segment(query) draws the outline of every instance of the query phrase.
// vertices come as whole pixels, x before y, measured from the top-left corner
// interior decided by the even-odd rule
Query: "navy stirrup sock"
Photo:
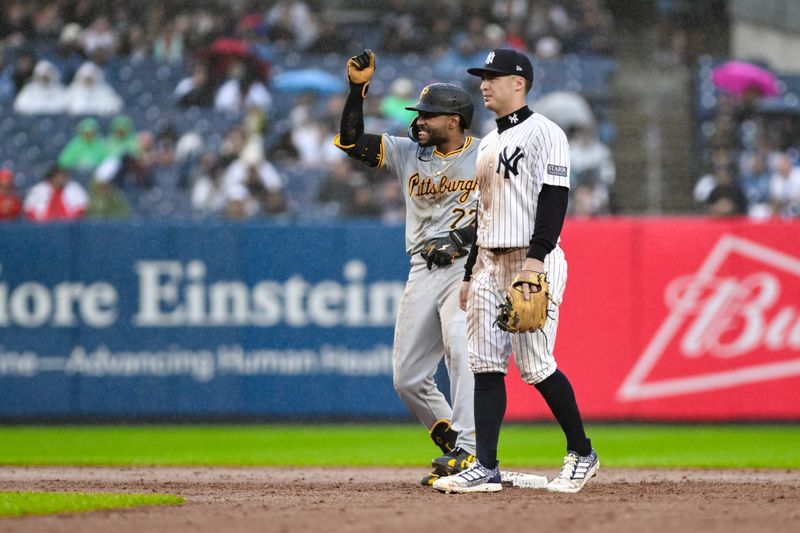
[[[505,414],[507,398],[506,399],[505,377],[504,373],[480,373],[475,375],[474,400],[477,458],[484,467],[491,469],[497,465],[497,449],[501,425]]]
[[[590,455],[591,449],[591,442],[586,436],[572,386],[567,378],[558,368],[553,374],[535,386],[541,394],[560,425],[567,439],[567,450],[576,452],[582,456]]]

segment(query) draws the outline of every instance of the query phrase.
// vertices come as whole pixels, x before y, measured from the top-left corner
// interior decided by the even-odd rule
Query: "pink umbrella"
[[[778,92],[778,81],[774,74],[764,69],[752,64],[740,61],[730,61],[714,69],[712,73],[712,81],[722,91],[735,95],[742,95],[750,89],[758,90],[763,96],[776,96]]]

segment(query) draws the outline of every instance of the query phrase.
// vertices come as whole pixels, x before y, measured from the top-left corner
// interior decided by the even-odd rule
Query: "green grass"
[[[171,505],[184,503],[184,498],[167,494],[122,494],[100,493],[56,492],[0,492],[0,516],[44,515],[48,514],[81,512],[95,510],[121,508],[148,505]]]
[[[0,427],[0,465],[209,465],[246,466],[250,465],[405,466],[423,466],[437,451],[421,427],[410,424],[391,425],[127,426],[60,426]],[[588,424],[588,431],[604,465],[610,467],[637,467],[800,468],[800,425],[730,425],[710,426],[650,425],[608,425]],[[564,437],[555,423],[539,425],[507,425],[502,429],[499,458],[506,466],[557,466],[564,453]]]

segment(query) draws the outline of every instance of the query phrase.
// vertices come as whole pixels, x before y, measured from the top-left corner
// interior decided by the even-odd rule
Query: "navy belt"
[[[488,250],[492,253],[496,255],[501,255],[524,249],[526,247],[507,247],[503,248],[489,248]]]

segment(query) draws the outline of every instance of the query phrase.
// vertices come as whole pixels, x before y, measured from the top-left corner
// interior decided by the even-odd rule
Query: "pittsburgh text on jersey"
[[[432,178],[420,178],[419,173],[415,173],[408,179],[408,193],[410,197],[438,196],[443,194],[461,192],[458,201],[464,203],[470,200],[470,196],[476,187],[476,179],[467,179],[451,180],[446,176],[442,176],[438,183],[434,182]]]

